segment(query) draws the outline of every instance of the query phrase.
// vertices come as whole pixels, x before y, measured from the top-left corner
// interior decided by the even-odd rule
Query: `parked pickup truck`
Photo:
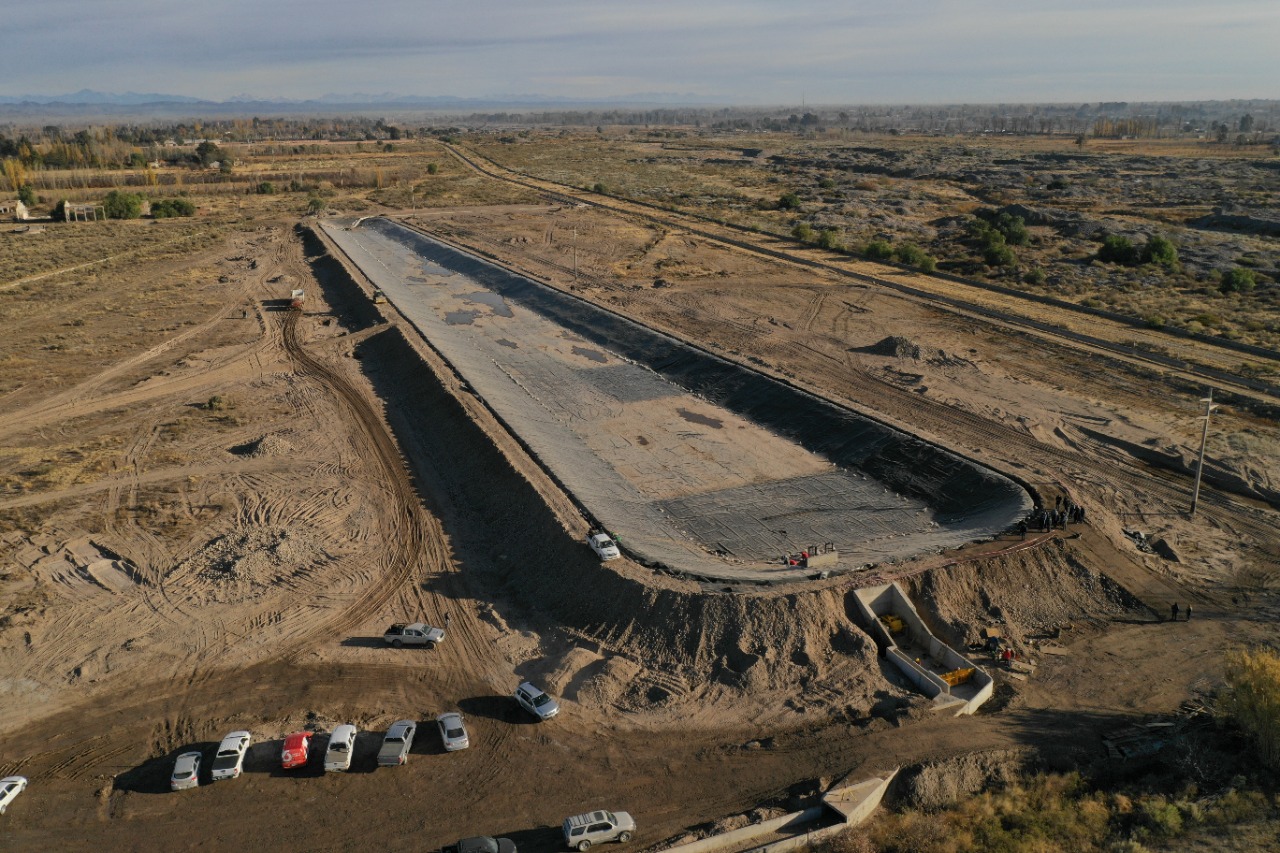
[[[459,840],[456,844],[443,847],[440,853],[516,853],[516,846],[509,838],[496,838],[481,836]]]
[[[392,624],[384,634],[384,641],[391,646],[398,648],[408,645],[415,645],[433,648],[444,639],[445,633],[444,629],[429,626],[424,623],[415,623],[411,624]]]

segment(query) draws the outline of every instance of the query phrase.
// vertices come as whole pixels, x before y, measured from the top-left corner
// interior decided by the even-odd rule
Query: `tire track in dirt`
[[[365,397],[341,374],[307,352],[301,341],[298,328],[301,312],[290,311],[282,322],[282,342],[298,373],[319,383],[332,393],[357,427],[370,458],[393,499],[391,513],[383,516],[390,548],[381,571],[343,612],[304,632],[292,642],[291,653],[296,654],[313,641],[351,631],[371,618],[404,587],[415,579],[422,561],[438,569],[448,565],[441,535],[427,535],[418,497],[410,482],[403,459],[388,429]]]

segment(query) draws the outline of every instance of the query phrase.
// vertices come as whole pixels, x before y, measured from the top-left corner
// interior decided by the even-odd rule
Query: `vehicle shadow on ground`
[[[211,784],[208,762],[218,744],[210,742],[202,742],[181,747],[164,756],[150,759],[137,766],[117,775],[113,784],[113,790],[150,794],[171,793],[170,781],[175,761],[182,754],[188,752],[201,752],[201,764],[198,781],[201,786]]]
[[[459,701],[459,707],[463,714],[470,717],[481,717],[505,723],[518,725],[535,722],[531,716],[521,708],[512,696],[498,696],[490,695],[463,699]]]
[[[373,648],[392,647],[379,636],[377,637],[349,637],[341,641],[340,645],[346,647]]]
[[[520,829],[495,833],[494,836],[508,838],[515,844],[517,851],[541,851],[562,850],[566,849],[560,827],[539,827],[531,829]]]

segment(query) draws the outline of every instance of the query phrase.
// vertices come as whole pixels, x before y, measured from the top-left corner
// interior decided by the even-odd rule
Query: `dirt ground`
[[[25,774],[32,784],[2,819],[6,849],[363,849],[430,849],[470,834],[510,835],[524,851],[559,849],[556,828],[565,815],[596,808],[628,809],[640,824],[635,845],[653,848],[763,804],[792,808],[831,779],[973,752],[1030,748],[1063,768],[1098,760],[1104,732],[1146,714],[1167,713],[1218,684],[1226,646],[1273,639],[1280,540],[1274,507],[1258,499],[1280,481],[1277,424],[1239,404],[1214,416],[1211,458],[1219,474],[1190,518],[1186,472],[1148,466],[1141,449],[1187,457],[1198,440],[1196,393],[1183,378],[709,240],[606,211],[554,204],[419,211],[409,221],[635,318],[885,420],[1019,478],[1050,504],[1062,494],[1087,507],[1089,523],[1054,535],[1004,538],[893,566],[934,628],[958,646],[996,624],[1039,666],[1027,680],[1003,679],[995,709],[964,720],[931,715],[851,621],[842,580],[728,595],[619,561],[601,567],[579,542],[586,526],[568,499],[392,309],[374,305],[308,229],[280,220],[235,233],[221,246],[115,278],[13,292],[3,310],[16,334],[4,345],[0,527],[0,775]],[[243,779],[168,794],[172,757],[242,727],[255,735]],[[345,721],[362,729],[353,774],[283,773],[276,762],[282,736],[301,727],[326,732]],[[389,650],[379,638],[388,622],[449,617],[449,638],[436,650]],[[379,733],[406,716],[424,723],[407,767],[372,770]],[[562,698],[561,716],[537,725],[520,714],[509,694],[526,677]],[[473,747],[446,755],[430,722],[448,708],[467,715]],[[1171,602],[1195,605],[1192,622],[1164,622]],[[304,312],[284,310],[291,287],[308,290]],[[183,275],[183,288],[153,288]]]

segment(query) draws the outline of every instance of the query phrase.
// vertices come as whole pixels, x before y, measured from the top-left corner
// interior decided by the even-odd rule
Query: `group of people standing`
[[[1045,507],[1037,508],[1026,520],[1020,521],[1017,527],[1018,532],[1025,538],[1029,529],[1038,527],[1041,533],[1056,529],[1066,529],[1067,524],[1074,523],[1080,523],[1085,521],[1085,507],[1076,504],[1069,498],[1058,496],[1054,508]]]

